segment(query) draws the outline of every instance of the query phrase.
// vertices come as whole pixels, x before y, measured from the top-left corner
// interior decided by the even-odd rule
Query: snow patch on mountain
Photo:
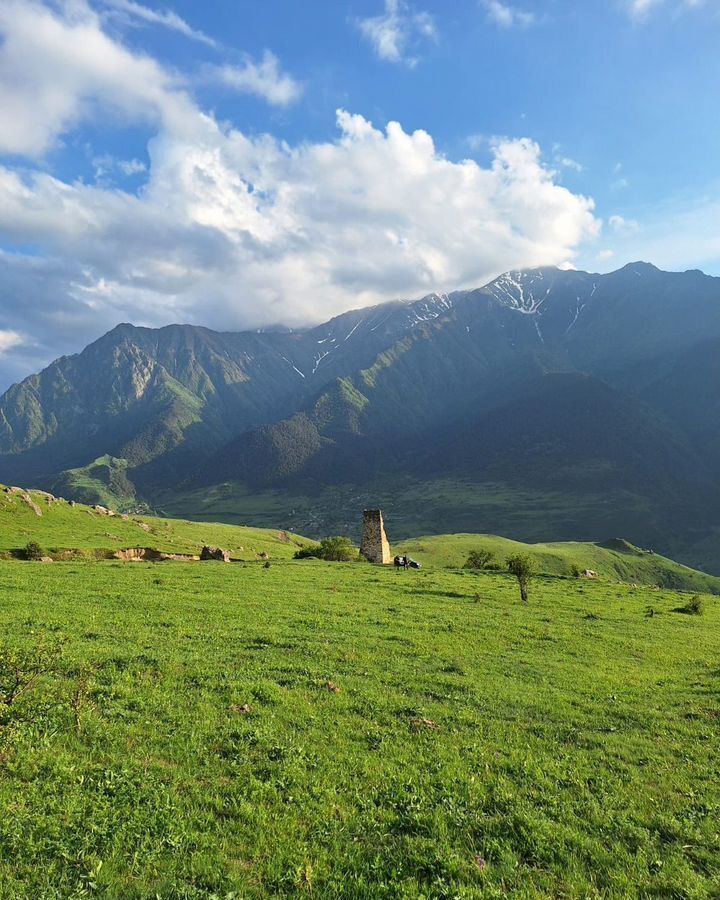
[[[551,288],[546,286],[543,272],[538,270],[525,272],[521,271],[509,272],[504,274],[487,286],[487,290],[497,300],[505,306],[522,314],[529,315],[539,314],[551,293]]]

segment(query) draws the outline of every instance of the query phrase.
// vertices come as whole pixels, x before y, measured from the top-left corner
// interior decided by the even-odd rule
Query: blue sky
[[[641,257],[668,269],[700,268],[720,275],[720,123],[718,119],[720,4],[717,0],[528,0],[516,3],[503,0],[278,0],[164,4],[120,0],[2,0],[0,21],[0,388],[66,352],[74,352],[121,320],[154,326],[181,320],[226,329],[314,323],[350,307],[481,284],[508,268],[554,263],[604,272]]]

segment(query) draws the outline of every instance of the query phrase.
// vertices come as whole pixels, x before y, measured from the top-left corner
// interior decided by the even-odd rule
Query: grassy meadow
[[[9,492],[0,487],[0,555],[8,556],[21,550],[30,541],[37,541],[50,556],[62,556],[65,550],[85,557],[111,555],[115,550],[141,547],[182,554],[198,554],[204,544],[226,548],[233,557],[251,560],[264,553],[276,558],[292,558],[297,548],[312,543],[289,532],[216,523],[135,515],[125,516],[117,515],[109,516],[83,504],[70,505],[67,501],[52,499],[43,491]],[[28,497],[40,514],[24,499]]]
[[[265,564],[72,562],[0,562],[0,688],[7,697],[18,674],[32,681],[11,704],[0,705],[0,893],[2,900],[66,898],[232,898],[719,897],[720,893],[720,600],[704,596],[702,616],[678,612],[691,598],[666,590],[548,577],[536,578],[526,607],[509,576],[429,568],[407,572],[364,565],[281,561]]]
[[[687,591],[703,591],[720,595],[720,578],[690,568],[658,554],[649,552],[620,539],[600,543],[584,542],[560,542],[528,544],[494,535],[462,534],[434,535],[404,541],[395,546],[398,553],[406,553],[434,567],[462,568],[472,550],[484,549],[493,554],[495,564],[501,567],[507,558],[518,553],[532,556],[539,573],[562,576],[572,574],[573,570],[596,572],[602,579],[670,588]]]

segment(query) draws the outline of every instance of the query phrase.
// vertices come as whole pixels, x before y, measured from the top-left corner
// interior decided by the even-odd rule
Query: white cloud
[[[36,156],[48,150],[59,135],[86,118],[93,116],[99,108],[117,124],[139,120],[173,129],[196,127],[199,116],[190,99],[178,89],[177,79],[149,57],[132,53],[102,31],[97,15],[81,1],[67,6],[62,16],[34,0],[4,0],[0,5],[0,105],[0,152]]]
[[[656,7],[661,4],[665,0],[628,0],[628,11],[633,18],[640,20],[644,19],[654,7]]]
[[[507,28],[516,27],[527,27],[535,23],[536,19],[535,14],[520,9],[506,2],[501,2],[501,0],[481,0],[482,4],[486,10],[489,19],[495,24],[501,27]]]
[[[282,72],[277,56],[266,50],[262,58],[258,63],[247,57],[242,66],[227,65],[208,67],[205,72],[210,78],[238,92],[254,94],[274,105],[282,106],[287,105],[298,99],[303,91],[301,85],[287,73]]]
[[[145,163],[135,158],[129,160],[119,159],[110,154],[102,154],[97,156],[92,157],[91,161],[97,181],[102,181],[115,173],[116,171],[127,177],[131,177],[148,171]]]
[[[605,249],[598,253],[595,260],[602,262],[607,262],[615,256],[615,252],[610,249]]]
[[[417,57],[409,53],[408,49],[422,39],[437,40],[437,31],[432,16],[426,12],[416,12],[403,0],[385,0],[384,12],[376,16],[358,20],[356,24],[365,38],[370,42],[379,58],[385,61],[396,63],[404,63],[414,66],[418,61]]]
[[[478,133],[468,135],[465,139],[465,143],[470,150],[476,151],[487,146],[490,141],[486,135]]]
[[[24,343],[24,338],[17,331],[4,329],[0,329],[0,356],[9,350]]]
[[[626,9],[631,18],[639,22],[643,22],[647,20],[652,12],[662,6],[667,6],[672,12],[676,14],[684,9],[700,9],[706,5],[706,0],[675,0],[675,2],[667,2],[667,0],[626,0]]]
[[[117,166],[122,173],[128,177],[145,172],[147,169],[145,163],[137,159],[134,158],[130,160],[117,160]]]
[[[632,219],[627,219],[618,214],[609,216],[608,223],[612,230],[618,234],[623,235],[635,234],[639,229],[639,223]]]
[[[115,13],[132,22],[139,20],[150,24],[157,25],[176,31],[193,40],[203,43],[215,49],[219,46],[218,42],[201,31],[193,28],[183,19],[173,11],[167,10],[154,10],[132,0],[102,0],[105,6]]]
[[[86,119],[96,119],[99,111],[117,127],[126,122],[140,122],[187,136],[204,131],[206,116],[199,110],[188,93],[185,79],[167,70],[150,57],[134,53],[103,32],[100,17],[82,0],[67,3],[60,14],[37,0],[2,0],[0,7],[0,105],[0,153],[40,156],[48,150],[60,135]],[[242,67],[224,67],[220,77],[233,88],[258,95],[274,104],[288,103],[300,92],[300,86],[280,70],[277,59],[268,52],[258,64],[248,58]]]
[[[34,246],[35,254],[0,252],[0,305],[6,329],[32,335],[41,359],[77,348],[120,320],[155,326],[183,320],[225,329],[258,327],[279,322],[300,327],[348,309],[435,290],[477,286],[505,269],[570,261],[581,244],[599,234],[592,201],[561,187],[533,141],[501,139],[487,144],[493,161],[485,167],[472,160],[452,161],[439,152],[426,131],[407,132],[395,121],[381,131],[361,116],[338,110],[338,135],[331,141],[290,146],[268,135],[250,137],[200,111],[177,79],[154,61],[132,53],[102,33],[99,20],[49,13],[45,7],[21,5],[26,14],[15,29],[0,11],[6,47],[22,48],[34,90],[43,98],[55,83],[70,94],[70,110],[41,122],[28,111],[22,130],[0,138],[31,153],[62,137],[81,117],[86,96],[103,115],[114,115],[125,90],[124,111],[128,121],[146,122],[154,133],[148,145],[149,164],[142,192],[61,180],[40,169],[0,167],[0,239]],[[78,47],[70,85],[60,66],[56,41],[65,47],[76,35],[82,27],[86,50]],[[0,66],[0,99],[12,95],[13,87]],[[40,109],[56,109],[48,99]]]
[[[565,156],[557,156],[555,159],[556,163],[563,168],[570,169],[579,173],[584,172],[584,166],[572,158]]]

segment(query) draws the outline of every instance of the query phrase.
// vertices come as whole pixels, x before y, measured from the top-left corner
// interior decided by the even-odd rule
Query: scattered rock
[[[69,500],[71,501],[68,501],[70,507],[74,507],[76,506],[76,502],[73,500]]]
[[[151,530],[149,525],[147,523],[138,521],[140,522],[136,522],[139,528],[140,528],[146,532],[148,532]]]
[[[101,505],[97,504],[92,507],[95,512],[101,515],[111,516],[115,516],[116,514],[115,512]]]
[[[129,520],[129,515],[127,514],[121,514],[121,519],[125,521]]]
[[[15,486],[5,487],[5,492],[8,493],[23,493],[23,489],[19,487]]]
[[[44,563],[52,563],[54,560],[50,557],[46,556],[42,556],[39,560],[39,562]]]
[[[228,708],[231,712],[239,714],[248,714],[252,712],[252,707],[247,703],[241,705],[235,704],[232,705]]]
[[[33,501],[29,494],[25,493],[21,493],[21,500],[29,506],[38,517],[42,517],[42,511],[38,505]]]
[[[587,569],[581,573],[581,577],[588,579],[597,579],[598,577],[597,572]]]
[[[258,554],[260,559],[266,560],[270,558],[267,552],[263,551]]]
[[[230,562],[230,556],[227,551],[217,547],[204,546],[201,551],[200,558],[203,561],[215,561]]]
[[[335,684],[331,681],[326,681],[325,688],[329,691],[336,694],[341,692],[341,688]]]

